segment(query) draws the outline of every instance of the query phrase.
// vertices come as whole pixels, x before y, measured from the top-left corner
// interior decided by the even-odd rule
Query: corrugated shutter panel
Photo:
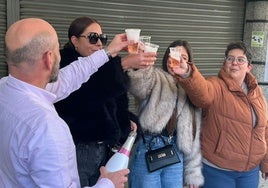
[[[160,45],[158,56],[157,66],[161,64],[162,57],[165,50],[169,43],[177,39],[181,39],[188,40],[193,48],[195,62],[201,71],[205,76],[217,74],[222,62],[224,55],[224,50],[229,42],[234,41],[242,40],[244,18],[245,0],[239,0],[167,0],[116,0],[104,1],[100,0],[96,1],[90,0],[45,0],[47,1],[39,0],[21,0],[21,18],[28,17],[40,17],[50,22],[57,30],[62,45],[67,41],[67,32],[70,22],[77,17],[82,16],[87,16],[96,18],[101,24],[104,33],[108,33],[111,39],[117,33],[124,32],[124,28],[142,28],[141,35],[152,35],[152,42]],[[131,107],[133,107],[133,100],[131,100]]]
[[[0,0],[0,39],[1,37],[0,44],[0,57],[1,61],[0,64],[0,78],[7,75],[7,67],[5,57],[5,50],[4,41],[7,24],[6,20],[6,0]]]

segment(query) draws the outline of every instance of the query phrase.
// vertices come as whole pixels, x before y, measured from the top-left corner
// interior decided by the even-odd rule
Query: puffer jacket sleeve
[[[260,168],[261,166],[261,172],[264,173],[268,173],[268,150],[267,148],[266,154],[262,162],[261,163]],[[266,125],[265,132],[266,144],[267,146],[266,147],[268,148],[268,122],[267,120]]]
[[[187,185],[191,185],[202,186],[204,183],[204,178],[202,174],[202,159],[200,141],[201,121],[201,110],[196,108],[195,113],[196,127],[195,136],[192,147],[192,150],[189,154],[185,153],[184,158],[184,183]]]
[[[194,64],[189,63],[189,66],[191,66],[192,72],[190,76],[191,77],[183,78],[178,75],[176,77],[178,80],[180,84],[184,89],[188,95],[192,103],[198,107],[202,108],[206,108],[210,106],[214,99],[214,94],[216,93],[214,90],[215,86],[211,82],[206,80],[204,76],[202,76],[202,75]]]

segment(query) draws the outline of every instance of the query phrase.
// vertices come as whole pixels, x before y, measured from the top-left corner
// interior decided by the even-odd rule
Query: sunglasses
[[[88,38],[90,44],[96,44],[100,38],[100,42],[101,41],[103,45],[106,45],[108,38],[106,34],[102,34],[98,35],[100,34],[93,32],[88,35],[81,35],[78,37],[83,37]]]

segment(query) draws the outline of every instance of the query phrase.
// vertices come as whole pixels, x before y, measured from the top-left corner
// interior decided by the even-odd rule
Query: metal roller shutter
[[[7,24],[6,20],[6,0],[0,0],[0,39],[1,37],[0,44],[0,60],[1,58],[0,67],[0,77],[6,76],[7,74],[7,67],[5,59],[5,50],[4,41]]]
[[[169,43],[177,39],[181,39],[188,40],[193,48],[195,62],[201,71],[205,76],[217,74],[222,62],[224,55],[224,50],[229,42],[242,40],[244,22],[245,0],[184,0],[112,0],[108,1],[78,0],[45,0],[20,0],[20,14],[21,18],[30,17],[39,17],[47,20],[56,28],[62,46],[67,40],[67,32],[70,22],[77,17],[82,16],[87,16],[96,18],[102,25],[103,32],[108,34],[112,38],[114,34],[124,32],[124,28],[142,28],[141,35],[152,35],[152,42],[160,45],[158,56],[157,66],[161,64],[162,57],[165,50]],[[134,106],[132,99],[130,107]]]

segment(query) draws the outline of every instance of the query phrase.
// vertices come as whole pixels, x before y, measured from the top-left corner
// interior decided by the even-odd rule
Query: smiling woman
[[[91,186],[96,183],[100,174],[99,170],[106,162],[110,154],[110,149],[116,144],[120,145],[127,137],[131,129],[130,122],[130,113],[128,110],[128,102],[126,89],[127,85],[126,77],[121,66],[121,58],[117,57],[113,58],[109,57],[110,61],[103,65],[87,82],[83,84],[81,88],[72,94],[66,99],[55,104],[56,109],[61,117],[67,122],[76,145],[77,163],[81,186]],[[107,44],[107,35],[102,33],[101,25],[95,19],[87,17],[77,17],[71,24],[68,31],[69,40],[60,52],[62,57],[61,62],[61,67],[65,67],[80,56],[87,56],[102,48]]]
[[[261,171],[265,180],[268,176],[268,152],[266,148],[268,140],[267,123],[267,106],[266,101],[256,79],[250,72],[252,68],[251,60],[252,55],[243,42],[237,42],[228,44],[225,54],[226,57],[218,76],[205,79],[200,73],[195,65],[186,61],[182,61],[180,67],[173,68],[179,82],[185,90],[192,102],[203,110],[202,123],[201,143],[203,156],[203,172],[205,179],[204,187],[208,188],[219,187],[226,188],[224,187],[233,188],[239,187],[248,188],[257,188],[259,183],[259,171]],[[188,73],[182,67],[188,64],[190,68]],[[222,179],[223,176],[227,178]]]
[[[187,41],[181,40],[175,40],[167,46],[162,62],[162,68],[151,66],[145,69],[129,70],[128,74],[131,80],[129,90],[139,102],[139,118],[141,126],[142,137],[137,139],[136,151],[133,153],[133,157],[130,163],[129,186],[132,188],[146,188],[150,187],[157,188],[161,188],[165,187],[172,188],[182,188],[184,184],[192,188],[196,188],[202,186],[204,181],[201,171],[202,167],[200,143],[201,115],[201,111],[192,104],[181,87],[176,81],[176,77],[170,67],[170,47],[181,48],[181,57],[186,61],[193,61],[193,56],[191,47]]]
[[[112,152],[116,150],[126,139],[131,129],[136,130],[138,120],[136,116],[128,110],[128,98],[127,91],[129,82],[128,77],[122,64],[126,67],[138,66],[139,67],[145,62],[154,63],[156,54],[137,54],[130,56],[128,55],[121,58],[120,56],[112,57],[108,47],[104,50],[110,60],[105,64],[85,83],[77,91],[73,93],[67,98],[55,104],[56,109],[60,116],[67,122],[76,145],[77,163],[81,186],[91,186],[95,184],[98,179],[100,174],[99,170],[101,166],[105,165]],[[87,17],[77,17],[71,24],[68,31],[68,35],[69,41],[65,44],[64,48],[60,50],[61,56],[61,60],[60,64],[62,68],[68,65],[73,61],[82,56],[87,56],[94,53],[98,50],[102,49],[107,42],[107,35],[102,33],[101,25],[95,19]]]

